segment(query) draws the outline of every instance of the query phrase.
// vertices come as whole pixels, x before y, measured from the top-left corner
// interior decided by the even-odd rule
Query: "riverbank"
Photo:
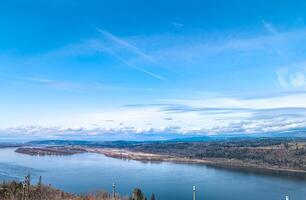
[[[102,154],[109,157],[121,159],[136,160],[144,162],[166,162],[198,164],[204,164],[210,166],[239,170],[268,173],[273,173],[302,176],[306,178],[306,171],[302,170],[286,169],[274,167],[269,167],[261,166],[253,164],[246,163],[240,160],[234,159],[215,158],[199,159],[158,154],[141,152],[137,152],[125,149],[109,148],[101,148],[79,147],[44,147],[40,148],[32,147],[22,147],[15,150],[19,153],[35,156],[35,155],[40,156],[52,155],[63,156],[76,154],[88,152]]]
[[[306,178],[306,171],[302,170],[298,170],[282,168],[263,166],[254,164],[246,163],[240,160],[235,159],[213,158],[201,159],[175,156],[160,154],[132,151],[127,149],[111,148],[98,148],[75,146],[69,146],[65,147],[42,147],[38,148],[34,147],[21,147],[14,150],[18,153],[20,153],[34,156],[59,155],[65,156],[70,155],[88,152],[102,154],[109,157],[120,159],[136,160],[144,162],[166,162],[181,163],[200,164],[204,164],[210,166],[224,168],[228,169],[248,171],[266,173],[272,173],[286,175],[292,175],[304,178]]]
[[[269,174],[273,173],[277,174],[292,175],[306,178],[306,141],[299,139],[286,139],[265,138],[261,139],[256,139],[224,141],[204,142],[119,142],[121,141],[99,143],[73,142],[73,145],[69,143],[62,145],[57,145],[53,142],[48,145],[31,144],[30,147],[22,147],[17,149],[16,152],[31,155],[70,155],[88,152],[95,153],[104,154],[105,156],[122,159],[138,160],[144,162],[165,162],[186,163],[203,164],[211,166],[225,168],[242,171],[248,171],[265,173]],[[64,144],[61,140],[60,144]]]
[[[261,166],[244,163],[242,161],[233,159],[216,159],[218,158],[210,159],[198,159],[183,157],[167,156],[167,155],[147,153],[143,152],[136,152],[124,149],[108,148],[84,148],[88,152],[95,153],[99,153],[109,157],[123,159],[136,160],[144,162],[167,162],[182,163],[199,164],[203,164],[216,167],[232,169],[266,173],[277,173],[286,175],[294,175],[306,178],[306,171],[302,170],[285,169],[269,167],[265,167]]]

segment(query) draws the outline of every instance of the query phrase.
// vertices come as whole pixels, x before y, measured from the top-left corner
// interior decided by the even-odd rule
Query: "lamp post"
[[[197,187],[193,186],[193,200],[196,200],[196,188]]]
[[[115,200],[116,187],[115,181],[112,186],[113,188],[113,197]]]

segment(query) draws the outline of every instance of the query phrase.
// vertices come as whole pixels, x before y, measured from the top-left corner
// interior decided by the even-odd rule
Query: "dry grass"
[[[42,185],[32,185],[28,187],[23,185],[22,183],[13,181],[14,182],[4,183],[0,184],[0,200],[146,200],[141,190],[137,189],[134,190],[131,197],[124,197],[117,195],[113,198],[108,192],[102,191],[95,192],[85,195],[77,195],[61,191],[50,186]]]

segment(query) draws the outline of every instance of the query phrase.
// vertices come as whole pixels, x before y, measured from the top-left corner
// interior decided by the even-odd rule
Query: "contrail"
[[[131,63],[130,63],[120,56],[113,51],[111,49],[104,46],[98,41],[92,41],[92,45],[93,43],[97,49],[100,50],[106,51],[108,53],[123,63],[127,66],[128,66],[144,73],[154,78],[158,79],[162,81],[168,81],[167,79],[159,75],[144,69],[143,68]]]
[[[116,43],[127,48],[127,49],[149,61],[154,62],[154,59],[150,56],[146,54],[138,48],[135,46],[120,38],[114,35],[109,32],[104,30],[99,29],[97,30],[107,38],[115,43]]]

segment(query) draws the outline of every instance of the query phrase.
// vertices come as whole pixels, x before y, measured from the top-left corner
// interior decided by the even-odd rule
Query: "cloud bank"
[[[238,133],[245,133],[249,134],[256,133],[285,131],[306,128],[306,93],[295,93],[261,98],[210,97],[199,99],[183,99],[177,100],[165,99],[156,104],[135,104],[125,105],[116,109],[105,112],[88,113],[80,115],[74,115],[62,124],[41,126],[26,126],[2,128],[0,132],[5,134],[22,135],[38,137],[81,136],[129,135],[138,134],[155,134],[159,135],[168,134],[199,135],[212,135]],[[45,124],[42,120],[39,124]]]

